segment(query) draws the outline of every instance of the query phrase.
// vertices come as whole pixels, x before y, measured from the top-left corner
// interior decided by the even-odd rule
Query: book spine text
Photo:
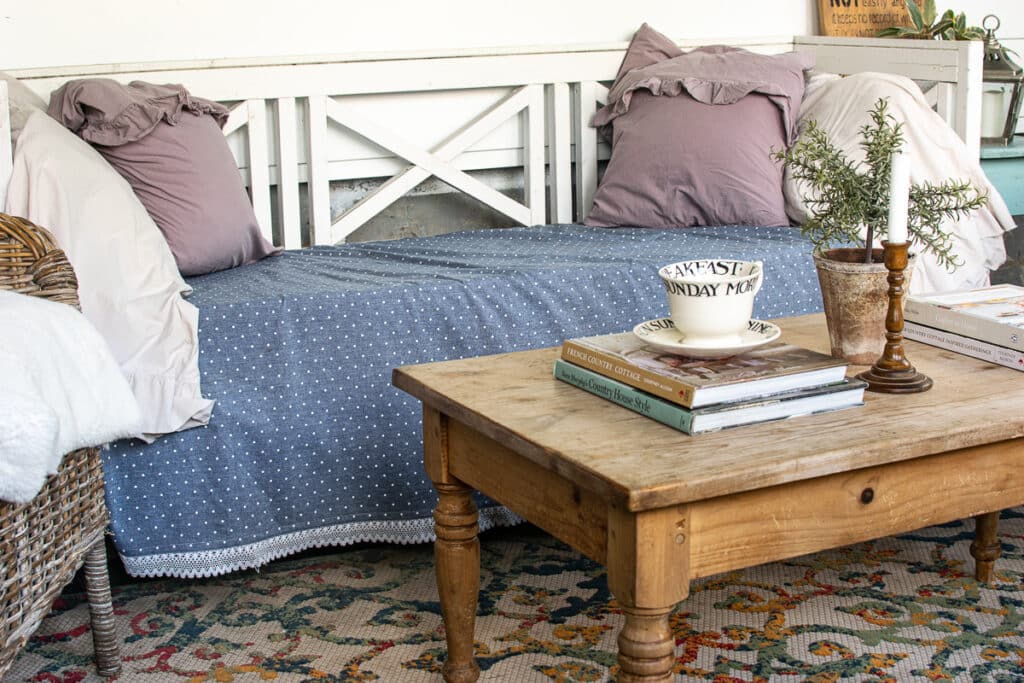
[[[651,396],[632,387],[599,374],[571,364],[558,358],[555,362],[554,377],[558,379],[671,427],[686,433],[692,433],[692,414],[686,409]]]
[[[980,341],[1024,352],[1024,329],[996,321],[962,313],[930,303],[909,299],[905,300],[904,317],[906,321]]]
[[[908,339],[917,341],[1006,367],[1024,371],[1024,352],[974,339],[943,330],[935,329],[909,321],[905,321],[903,335]]]
[[[630,386],[683,406],[691,406],[694,398],[694,387],[678,382],[674,382],[644,368],[636,367],[616,358],[605,355],[577,344],[570,339],[563,343],[561,357],[572,364],[586,368],[606,377],[612,378]]]

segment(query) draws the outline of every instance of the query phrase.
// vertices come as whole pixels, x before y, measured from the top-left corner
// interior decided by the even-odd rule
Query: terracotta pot
[[[864,250],[859,248],[841,248],[814,255],[831,345],[831,355],[845,359],[853,364],[869,365],[874,363],[883,352],[886,340],[885,320],[888,308],[888,272],[883,262],[882,249],[873,249],[873,263],[863,263]],[[908,290],[914,259],[913,255],[905,272],[904,291]]]

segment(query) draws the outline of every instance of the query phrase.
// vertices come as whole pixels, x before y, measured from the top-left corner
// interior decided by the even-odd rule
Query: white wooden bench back
[[[225,103],[232,111],[224,130],[250,192],[260,227],[273,241],[288,248],[340,242],[422,181],[433,176],[524,225],[580,221],[589,208],[597,182],[597,161],[608,156],[589,123],[616,72],[626,44],[436,54],[370,55],[99,66],[15,71],[15,75],[45,99],[67,79],[88,77],[184,84],[192,94]],[[896,72],[942,84],[938,108],[968,143],[976,145],[980,134],[981,46],[980,42],[910,41],[811,38],[757,41],[720,41],[767,53],[795,49],[815,51],[820,69],[845,73],[868,70]],[[330,181],[388,177],[352,206],[336,213],[331,209]],[[523,199],[517,200],[480,181],[470,170],[522,167]],[[2,147],[9,136],[0,134],[0,188],[5,188],[10,170],[10,150]],[[0,88],[0,133],[6,130],[7,112],[5,92]],[[301,193],[306,192],[309,232],[302,231]]]
[[[900,74],[920,82],[936,84],[927,92],[938,112],[958,133],[975,157],[980,153],[983,53],[983,43],[979,41],[939,41],[895,39],[844,38],[806,36],[794,38],[794,49],[814,52],[816,56],[816,70],[844,74],[869,71],[878,71]]]

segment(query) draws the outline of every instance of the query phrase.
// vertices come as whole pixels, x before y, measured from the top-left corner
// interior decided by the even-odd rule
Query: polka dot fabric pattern
[[[216,400],[213,417],[207,426],[168,435],[148,446],[136,441],[117,442],[104,455],[107,494],[117,548],[133,575],[208,576],[251,567],[309,547],[371,541],[406,543],[432,541],[436,495],[422,468],[421,404],[390,384],[392,368],[404,365],[556,345],[566,338],[623,331],[644,320],[667,315],[667,303],[657,268],[678,260],[711,257],[757,259],[765,262],[765,282],[755,305],[755,318],[813,313],[822,307],[809,244],[792,228],[719,227],[679,230],[605,229],[558,225],[454,233],[440,236],[287,251],[277,258],[188,280],[195,290],[189,300],[199,308],[200,367],[205,395]],[[513,524],[520,520],[513,514],[481,496],[481,526]]]

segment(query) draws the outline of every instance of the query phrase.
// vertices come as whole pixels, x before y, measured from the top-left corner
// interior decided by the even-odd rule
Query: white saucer
[[[660,318],[641,323],[634,327],[633,333],[647,344],[664,352],[696,358],[722,358],[742,353],[773,341],[781,335],[781,329],[774,323],[752,319],[748,323],[748,328],[737,335],[733,343],[719,340],[703,340],[695,338],[687,338],[676,329],[671,318]]]

